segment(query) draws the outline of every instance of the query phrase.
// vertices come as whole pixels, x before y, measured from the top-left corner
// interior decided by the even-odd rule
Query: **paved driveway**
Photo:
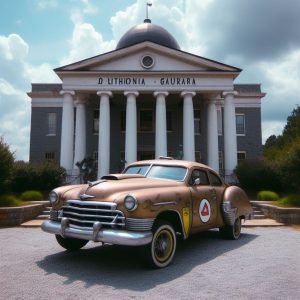
[[[91,242],[81,250],[75,253],[66,253],[56,242],[53,235],[44,233],[40,229],[20,228],[0,229],[0,299],[139,299],[143,298],[152,299],[300,299],[300,231],[287,227],[285,228],[252,228],[243,229],[244,233],[239,241],[227,241],[219,239],[217,231],[196,235],[184,242],[180,243],[174,263],[167,268],[160,270],[149,270],[145,269],[136,249],[117,246],[100,246]]]

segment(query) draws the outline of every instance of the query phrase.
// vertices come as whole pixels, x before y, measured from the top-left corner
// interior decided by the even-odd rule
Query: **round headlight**
[[[127,210],[132,211],[136,209],[138,205],[138,203],[135,197],[131,195],[127,195],[124,200],[124,204]]]
[[[53,205],[59,200],[59,195],[56,193],[58,192],[52,191],[49,193],[49,200],[52,206]]]

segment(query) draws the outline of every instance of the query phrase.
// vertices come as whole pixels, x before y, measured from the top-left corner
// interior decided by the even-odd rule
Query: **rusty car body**
[[[241,220],[251,217],[252,209],[247,196],[241,188],[225,184],[218,174],[208,166],[194,162],[164,158],[162,159],[136,162],[128,165],[122,173],[103,176],[100,180],[86,184],[63,186],[55,189],[51,192],[49,197],[52,207],[50,214],[50,219],[41,224],[44,231],[55,234],[59,244],[68,250],[76,250],[81,248],[90,240],[103,243],[143,247],[145,258],[150,265],[157,268],[165,267],[172,261],[176,248],[176,241],[178,236],[184,239],[188,238],[191,234],[213,228],[219,228],[221,235],[229,239],[238,239],[241,232]]]

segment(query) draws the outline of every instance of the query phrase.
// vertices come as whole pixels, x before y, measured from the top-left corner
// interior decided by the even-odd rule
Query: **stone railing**
[[[26,206],[14,207],[0,207],[0,227],[6,227],[15,226],[19,225],[24,222],[32,219],[41,214],[44,209],[48,206],[49,206],[49,201],[34,201],[36,202],[31,202],[27,205]]]
[[[300,224],[300,208],[284,208],[273,205],[272,202],[251,201],[252,206],[255,207],[259,207],[266,217],[274,219],[278,222],[288,224]]]

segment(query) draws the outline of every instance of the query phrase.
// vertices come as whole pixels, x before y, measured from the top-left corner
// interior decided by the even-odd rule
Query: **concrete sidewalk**
[[[245,227],[271,227],[286,226],[285,224],[281,223],[278,222],[273,219],[269,219],[267,218],[265,219],[258,219],[248,220],[242,223],[242,226]],[[42,223],[45,220],[32,220],[23,223],[19,226],[23,227],[30,228],[40,227]]]

